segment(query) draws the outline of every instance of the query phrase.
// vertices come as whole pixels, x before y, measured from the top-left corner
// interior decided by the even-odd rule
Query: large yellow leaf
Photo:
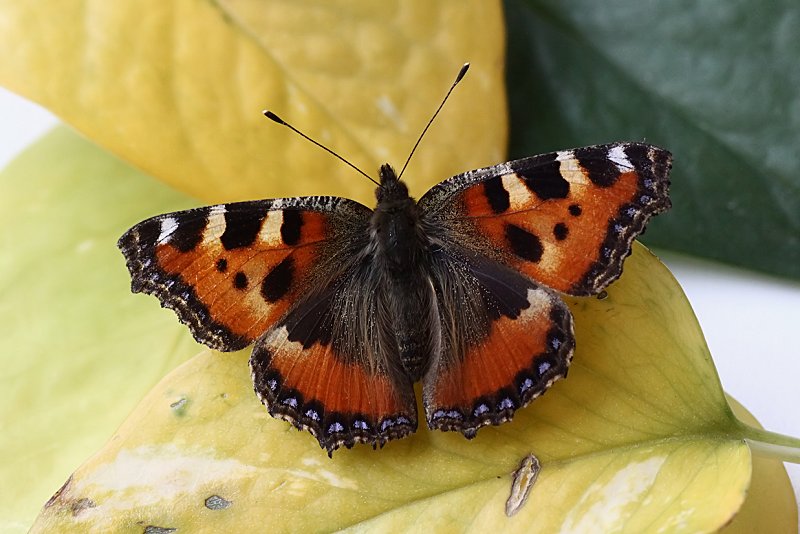
[[[742,439],[742,428],[729,409],[692,310],[672,276],[646,249],[637,246],[622,278],[609,289],[607,299],[569,299],[576,321],[578,347],[570,376],[507,424],[482,430],[473,442],[455,434],[419,430],[415,435],[376,451],[364,446],[336,452],[330,461],[312,437],[268,416],[252,392],[246,353],[222,354],[205,351],[166,377],[148,396],[108,444],[72,476],[39,516],[33,532],[70,528],[132,531],[145,525],[189,531],[319,531],[351,527],[355,530],[382,530],[553,531],[646,532],[663,527],[670,532],[712,531],[729,522],[744,500],[750,480],[752,455]],[[527,500],[512,517],[505,516],[505,503],[511,491],[511,472],[531,453],[541,462],[541,471]]]
[[[504,33],[500,2],[479,0],[330,1],[200,0],[42,0],[38,1],[0,0],[0,84],[44,105],[99,144],[142,169],[199,198],[214,201],[307,194],[345,193],[359,200],[371,199],[371,184],[297,135],[266,120],[260,113],[266,106],[373,175],[382,162],[402,165],[415,140],[464,61],[473,62],[468,81],[454,95],[406,174],[415,184],[430,185],[460,171],[501,161],[506,147],[507,128],[503,74]]]

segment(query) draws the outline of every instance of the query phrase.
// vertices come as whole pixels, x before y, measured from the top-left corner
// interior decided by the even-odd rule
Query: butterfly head
[[[379,170],[380,185],[376,190],[376,196],[379,206],[385,208],[390,208],[390,206],[407,204],[410,199],[407,186],[398,177],[394,169],[388,164],[383,164]]]

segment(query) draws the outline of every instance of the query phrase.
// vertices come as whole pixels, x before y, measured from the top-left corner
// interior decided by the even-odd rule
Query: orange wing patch
[[[501,317],[492,322],[486,338],[465,349],[464,355],[445,354],[430,371],[425,381],[424,400],[429,427],[463,432],[466,437],[472,438],[480,427],[491,424],[496,425],[511,419],[515,411],[539,396],[557,380],[566,376],[574,347],[574,341],[571,315],[565,304],[553,293],[541,288],[530,287],[527,292],[528,306],[516,317]]]

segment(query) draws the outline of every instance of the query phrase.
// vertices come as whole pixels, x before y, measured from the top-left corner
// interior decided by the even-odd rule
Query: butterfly
[[[670,153],[653,145],[632,142],[592,146],[539,155],[458,174],[432,187],[417,202],[389,164],[380,167],[375,210],[347,198],[316,196],[236,202],[159,215],[133,226],[117,242],[130,270],[132,291],[151,294],[176,313],[198,342],[218,351],[235,351],[253,344],[250,364],[255,392],[271,415],[310,432],[330,456],[338,447],[364,443],[376,446],[412,434],[419,426],[414,383],[420,382],[427,427],[474,437],[481,426],[501,424],[567,374],[575,346],[572,314],[559,294],[586,296],[598,294],[619,277],[634,240],[652,216],[669,208]]]

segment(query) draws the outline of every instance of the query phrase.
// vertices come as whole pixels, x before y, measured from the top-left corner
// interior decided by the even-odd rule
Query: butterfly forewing
[[[161,215],[139,223],[121,237],[118,244],[126,258],[132,281],[132,291],[154,294],[165,307],[173,309],[197,340],[216,350],[228,351],[241,349],[250,344],[283,316],[294,303],[321,279],[341,270],[349,250],[362,246],[371,210],[353,201],[332,197],[305,197],[224,204]]]
[[[486,255],[497,258],[530,277],[558,291],[574,295],[597,294],[621,274],[623,260],[629,255],[633,239],[642,232],[650,217],[671,207],[668,192],[671,155],[662,149],[641,143],[622,143],[589,147],[536,156],[458,175],[432,188],[419,202],[429,221],[440,230],[444,241],[464,242]]]

